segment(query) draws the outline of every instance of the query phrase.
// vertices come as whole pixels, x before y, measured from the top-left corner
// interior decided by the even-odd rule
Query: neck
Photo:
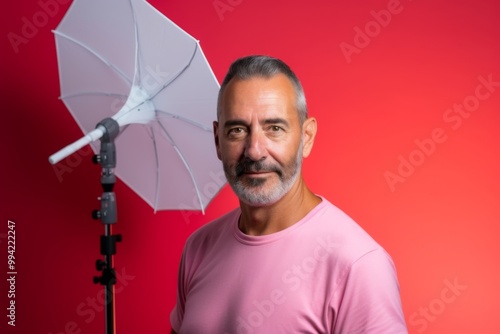
[[[241,215],[239,226],[240,230],[246,234],[251,235],[265,235],[275,233],[292,226],[303,218],[317,205],[321,202],[321,199],[312,193],[305,184],[302,178],[299,178],[296,184],[288,193],[275,203],[265,206],[252,206],[240,201]]]

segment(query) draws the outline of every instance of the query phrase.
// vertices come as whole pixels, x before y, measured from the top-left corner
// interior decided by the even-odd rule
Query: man
[[[288,66],[278,59],[262,56],[250,56],[234,61],[221,86],[218,102],[217,120],[214,124],[214,135],[217,154],[223,165],[227,180],[239,199],[240,207],[196,231],[187,241],[180,264],[177,303],[170,316],[173,332],[182,334],[297,333],[407,333],[399,295],[399,289],[394,265],[388,254],[365,232],[345,214],[322,197],[316,195],[308,189],[301,175],[302,159],[310,155],[317,129],[316,119],[308,117],[304,95],[300,82]]]

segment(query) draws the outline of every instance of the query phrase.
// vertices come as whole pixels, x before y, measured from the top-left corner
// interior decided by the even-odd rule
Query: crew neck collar
[[[241,210],[237,208],[237,214],[234,215],[234,220],[232,221],[233,233],[237,241],[244,244],[249,245],[255,246],[262,245],[274,242],[282,239],[297,229],[301,228],[305,224],[320,211],[325,207],[327,203],[326,199],[321,196],[316,195],[321,198],[321,202],[310,211],[309,213],[296,223],[280,231],[273,233],[265,235],[258,236],[248,235],[244,233],[239,229],[238,224],[239,219],[241,215]]]

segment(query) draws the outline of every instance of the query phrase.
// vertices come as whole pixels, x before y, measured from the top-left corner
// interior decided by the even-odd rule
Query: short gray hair
[[[267,56],[257,55],[253,55],[237,59],[237,60],[232,63],[222,83],[219,91],[217,107],[217,116],[219,117],[221,110],[221,100],[226,87],[233,78],[245,80],[254,77],[259,77],[270,78],[278,74],[283,74],[289,79],[293,86],[296,94],[296,108],[298,113],[300,124],[302,124],[307,119],[308,115],[307,106],[304,92],[301,84],[298,78],[288,65],[279,59]]]

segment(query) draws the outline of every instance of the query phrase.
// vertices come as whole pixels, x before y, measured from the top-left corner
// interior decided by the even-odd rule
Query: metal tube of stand
[[[113,255],[116,254],[116,242],[121,242],[121,235],[112,235],[112,224],[116,223],[117,219],[116,198],[113,189],[116,179],[114,172],[116,165],[116,153],[114,141],[119,132],[119,127],[117,122],[111,118],[107,118],[100,122],[97,126],[107,129],[101,139],[101,147],[99,155],[94,156],[94,163],[98,163],[102,166],[101,183],[104,192],[100,198],[101,206],[101,210],[94,210],[92,215],[94,219],[100,219],[104,226],[104,235],[101,235],[100,246],[100,253],[104,256],[104,260],[100,259],[96,260],[96,269],[102,272],[101,276],[94,277],[94,283],[103,285],[105,290],[104,294],[106,306],[105,309],[105,333],[110,334],[115,334],[116,326],[114,292],[114,286],[116,283],[116,274],[113,265]]]
[[[105,314],[105,321],[106,333],[115,333],[115,320],[116,322],[115,313],[114,285],[115,283],[112,278],[106,282],[105,291],[105,299],[106,303]],[[107,270],[114,271],[113,266],[113,255],[106,254],[104,256],[106,264]],[[111,225],[105,223],[105,232],[104,237],[108,238],[112,237],[111,229],[112,231]]]

